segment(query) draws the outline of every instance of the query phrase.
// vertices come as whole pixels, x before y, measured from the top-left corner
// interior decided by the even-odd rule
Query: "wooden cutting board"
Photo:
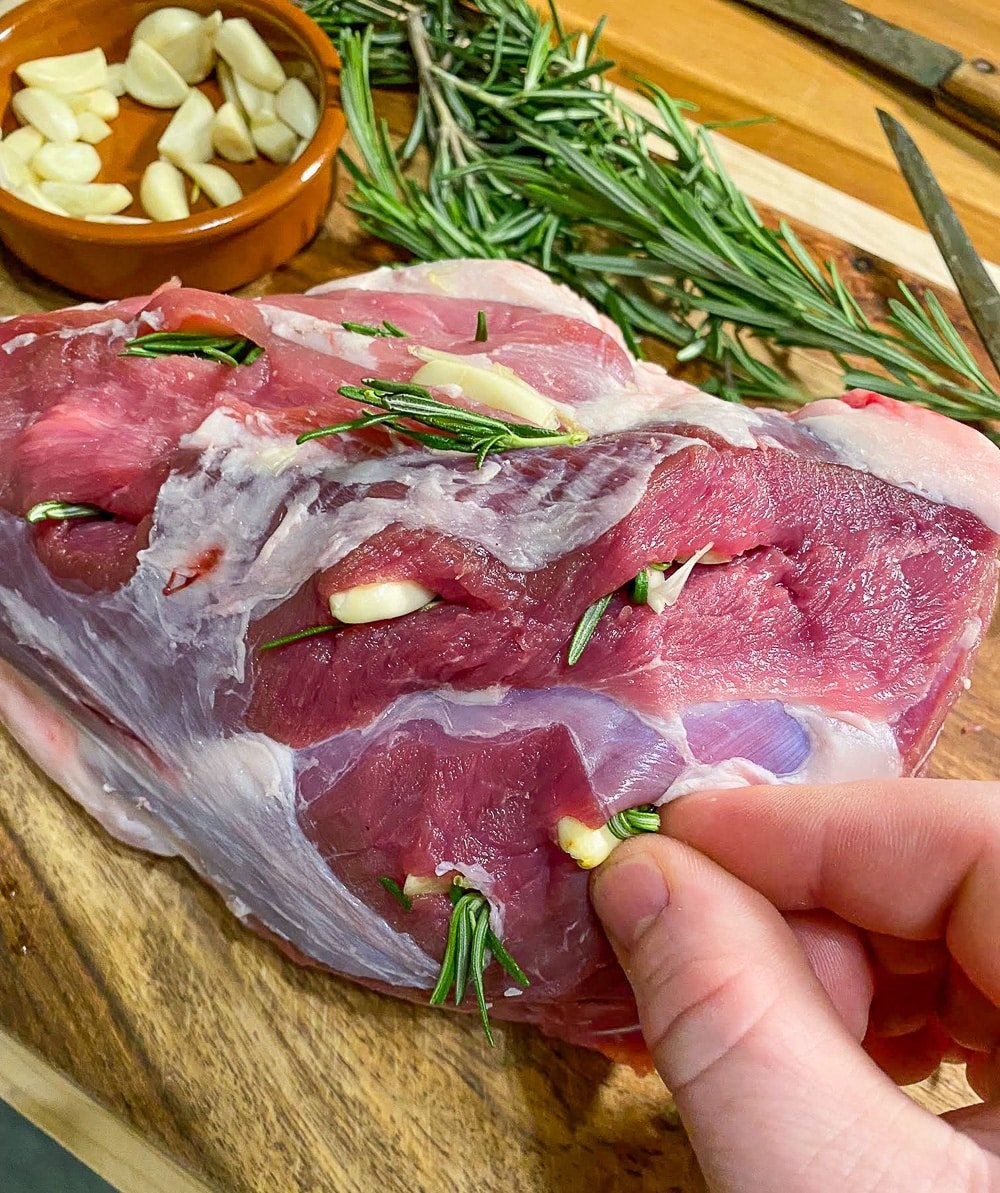
[[[694,1193],[702,1183],[670,1099],[655,1078],[643,1079],[590,1053],[546,1040],[531,1030],[500,1025],[496,1051],[485,1048],[478,1025],[465,1018],[411,1007],[293,965],[238,924],[181,862],[152,859],[113,842],[6,739],[0,735],[0,1094],[127,1193],[288,1193],[301,1191],[576,1190],[584,1172],[590,1189]],[[939,267],[924,238],[885,216],[736,147],[726,153],[743,183],[780,189],[783,211],[796,216],[820,211],[825,229],[854,229],[850,243],[817,229],[806,234],[816,251],[836,256],[856,293],[875,310],[899,271],[855,247],[861,242],[933,276]],[[933,765],[937,775],[995,778],[1000,749],[1000,638],[995,631],[982,650],[974,684],[949,719]],[[339,203],[320,237],[289,266],[250,288],[253,293],[298,290],[330,276],[363,270],[390,258],[387,248],[363,239]],[[0,260],[0,315],[65,304],[69,300],[4,256]],[[957,1070],[948,1069],[914,1093],[934,1110],[963,1103],[970,1095]],[[800,359],[822,389],[829,379]]]

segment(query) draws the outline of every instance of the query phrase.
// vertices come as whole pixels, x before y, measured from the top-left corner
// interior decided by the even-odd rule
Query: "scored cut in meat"
[[[597,829],[615,813],[698,789],[756,782],[823,782],[919,772],[968,670],[994,606],[1000,538],[1000,452],[969,427],[860,391],[786,415],[725,404],[631,358],[614,326],[535,270],[509,262],[451,261],[344,278],[308,294],[245,300],[168,286],[146,299],[9,320],[0,327],[0,716],[39,763],[115,835],[145,849],[182,856],[224,895],[233,912],[295,954],[383,990],[426,1001],[440,965],[451,908],[443,893],[416,899],[407,912],[378,881],[460,876],[489,899],[493,926],[531,981],[521,990],[494,964],[485,973],[491,1012],[621,1056],[640,1048],[633,999],[587,903],[587,875],[557,844],[557,825],[566,816]],[[501,365],[544,396],[589,439],[488,457],[430,450],[376,428],[295,445],[297,434],[360,414],[338,388],[372,376],[405,382],[443,352],[479,370]],[[266,642],[330,620],[330,598],[361,585],[410,580],[441,599],[417,611],[261,651]],[[154,331],[208,331],[249,337],[265,349],[258,361],[234,368],[189,356],[121,357],[124,341]],[[639,603],[628,586],[647,565],[687,559],[711,546],[668,607]],[[25,511],[47,499],[97,505],[109,518],[27,524]],[[584,611],[614,593],[578,663],[569,666],[566,647]],[[387,319],[406,336],[368,336],[343,324],[381,325]],[[451,385],[436,396],[468,408],[476,396]]]

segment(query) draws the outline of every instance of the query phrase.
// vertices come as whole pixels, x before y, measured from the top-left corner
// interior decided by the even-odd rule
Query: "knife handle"
[[[945,114],[954,120],[995,141],[1000,142],[1000,66],[984,58],[965,60],[934,92],[936,106]]]

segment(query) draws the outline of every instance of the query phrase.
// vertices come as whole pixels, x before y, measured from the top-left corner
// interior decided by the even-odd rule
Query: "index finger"
[[[1000,783],[962,781],[894,780],[825,787],[778,786],[734,789],[686,796],[662,809],[664,831],[706,854],[784,911],[826,909],[863,929],[912,940],[944,939],[952,955],[976,985],[995,1002],[1000,1003],[1000,951],[994,947],[1000,936]]]

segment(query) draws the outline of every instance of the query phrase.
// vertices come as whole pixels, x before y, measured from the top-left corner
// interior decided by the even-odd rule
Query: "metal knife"
[[[995,366],[1000,372],[1000,294],[986,270],[969,237],[922,154],[905,128],[892,116],[878,109],[879,118],[907,184],[937,245],[982,341]]]
[[[759,9],[820,36],[894,75],[930,93],[936,106],[950,118],[996,141],[1000,141],[1000,65],[986,56],[966,60],[958,51],[883,20],[842,0],[741,0],[748,6]]]

